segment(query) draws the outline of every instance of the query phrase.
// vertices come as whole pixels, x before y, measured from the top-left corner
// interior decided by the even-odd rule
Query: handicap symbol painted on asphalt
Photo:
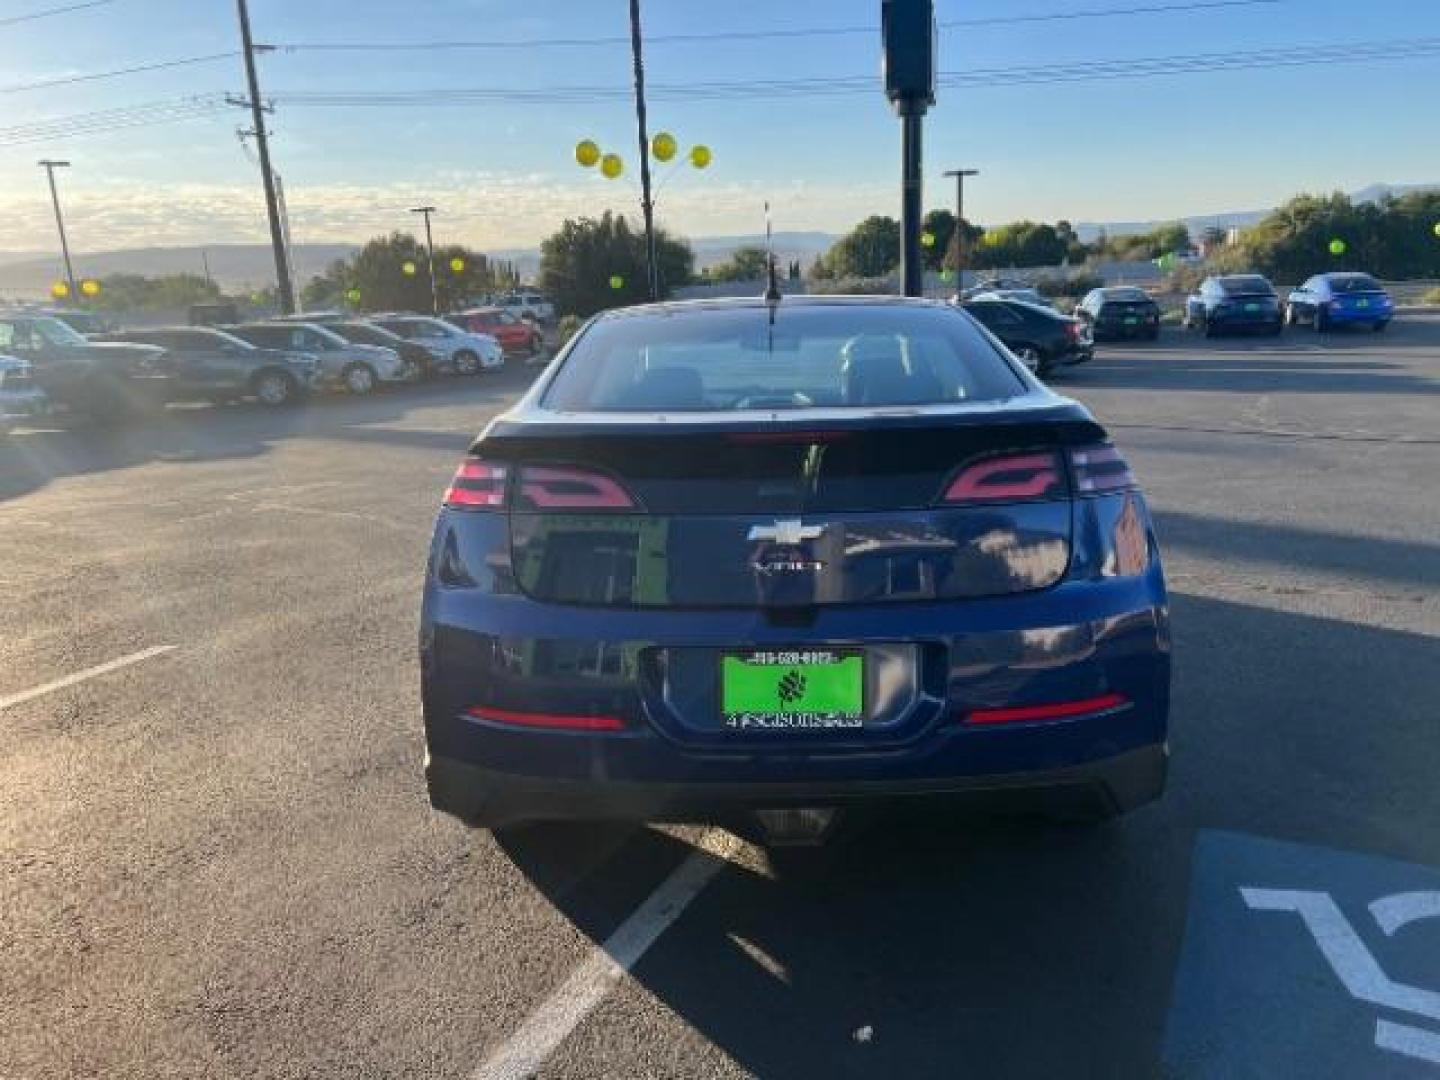
[[[1383,1008],[1412,1014],[1440,1023],[1440,992],[1396,982],[1389,978],[1329,893],[1314,891],[1279,890],[1241,887],[1240,892],[1247,906],[1256,911],[1291,912],[1299,915],[1342,984],[1353,998]],[[1387,936],[1416,920],[1440,917],[1440,892],[1405,892],[1382,897],[1369,904],[1369,911]],[[1376,1021],[1375,1045],[1440,1065],[1440,1033],[1382,1019]]]
[[[1412,1077],[1440,1080],[1440,869],[1381,858],[1230,833],[1203,832],[1196,842],[1186,933],[1177,970],[1164,1048],[1165,1076],[1191,1078],[1362,1076],[1367,1078]]]

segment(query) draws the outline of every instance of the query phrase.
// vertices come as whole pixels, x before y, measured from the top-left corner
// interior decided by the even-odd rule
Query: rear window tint
[[[1273,286],[1262,276],[1237,276],[1233,277],[1220,278],[1220,286],[1227,295],[1263,294],[1273,294]]]
[[[561,411],[607,412],[767,410],[928,405],[1001,400],[1023,394],[1028,386],[968,317],[953,309],[904,305],[781,305],[777,306],[773,326],[764,305],[713,309],[674,309],[602,319],[579,338],[542,400],[545,407]]]
[[[1337,293],[1368,292],[1378,292],[1384,290],[1378,281],[1368,275],[1360,274],[1352,275],[1337,275],[1329,277],[1328,281],[1332,290]]]

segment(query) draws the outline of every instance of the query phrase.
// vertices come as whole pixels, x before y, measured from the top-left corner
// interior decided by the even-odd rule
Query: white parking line
[[[604,998],[703,889],[734,856],[741,842],[727,832],[713,828],[702,835],[690,855],[603,943],[546,1001],[533,1011],[520,1028],[472,1074],[472,1080],[523,1080],[534,1075],[558,1046]]]
[[[114,671],[172,651],[178,647],[174,645],[163,645],[149,648],[105,663],[28,690],[0,698],[0,711]]]

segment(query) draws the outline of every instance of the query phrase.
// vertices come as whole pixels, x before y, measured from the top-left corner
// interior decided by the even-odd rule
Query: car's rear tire
[[[368,364],[356,363],[346,368],[342,374],[343,381],[347,391],[353,396],[366,396],[375,390],[378,380],[376,373]]]
[[[1214,338],[1216,335],[1216,329],[1207,317],[1203,322],[1202,328],[1204,336],[1207,338]]]
[[[480,369],[480,358],[474,351],[466,349],[458,352],[454,355],[454,366],[458,375],[472,376],[477,374]]]
[[[279,408],[291,406],[298,400],[298,387],[294,378],[286,372],[271,370],[258,373],[252,383],[252,392],[259,403],[267,408]]]
[[[1159,340],[1160,334],[1159,327],[1147,332],[1145,336],[1145,340],[1153,342]]]
[[[1313,323],[1315,331],[1322,334],[1329,333],[1332,328],[1331,320],[1326,312],[1321,308],[1317,307]]]
[[[1381,333],[1385,331],[1389,324],[1389,320],[1384,320],[1372,324],[1372,331],[1376,333]]]

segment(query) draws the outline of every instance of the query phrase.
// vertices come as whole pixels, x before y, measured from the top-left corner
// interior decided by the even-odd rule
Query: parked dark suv
[[[223,331],[202,327],[163,327],[120,331],[106,336],[106,340],[157,346],[164,349],[164,365],[174,379],[170,399],[226,401],[253,395],[262,405],[277,407],[296,403],[315,386],[320,366],[313,356],[276,349],[260,348]]]
[[[1207,277],[1187,300],[1184,321],[1185,328],[1202,330],[1208,338],[1223,332],[1247,331],[1278,335],[1284,326],[1280,301],[1271,283],[1262,276],[1254,274]]]
[[[33,380],[54,404],[105,419],[116,419],[163,404],[172,394],[173,381],[162,363],[163,350],[144,344],[103,343],[89,340],[61,321],[49,316],[0,314],[0,351],[30,363]]]
[[[1095,289],[1088,293],[1076,307],[1074,315],[1089,325],[1096,341],[1137,338],[1154,341],[1158,339],[1160,331],[1160,310],[1158,304],[1142,289],[1135,287],[1112,287]]]

